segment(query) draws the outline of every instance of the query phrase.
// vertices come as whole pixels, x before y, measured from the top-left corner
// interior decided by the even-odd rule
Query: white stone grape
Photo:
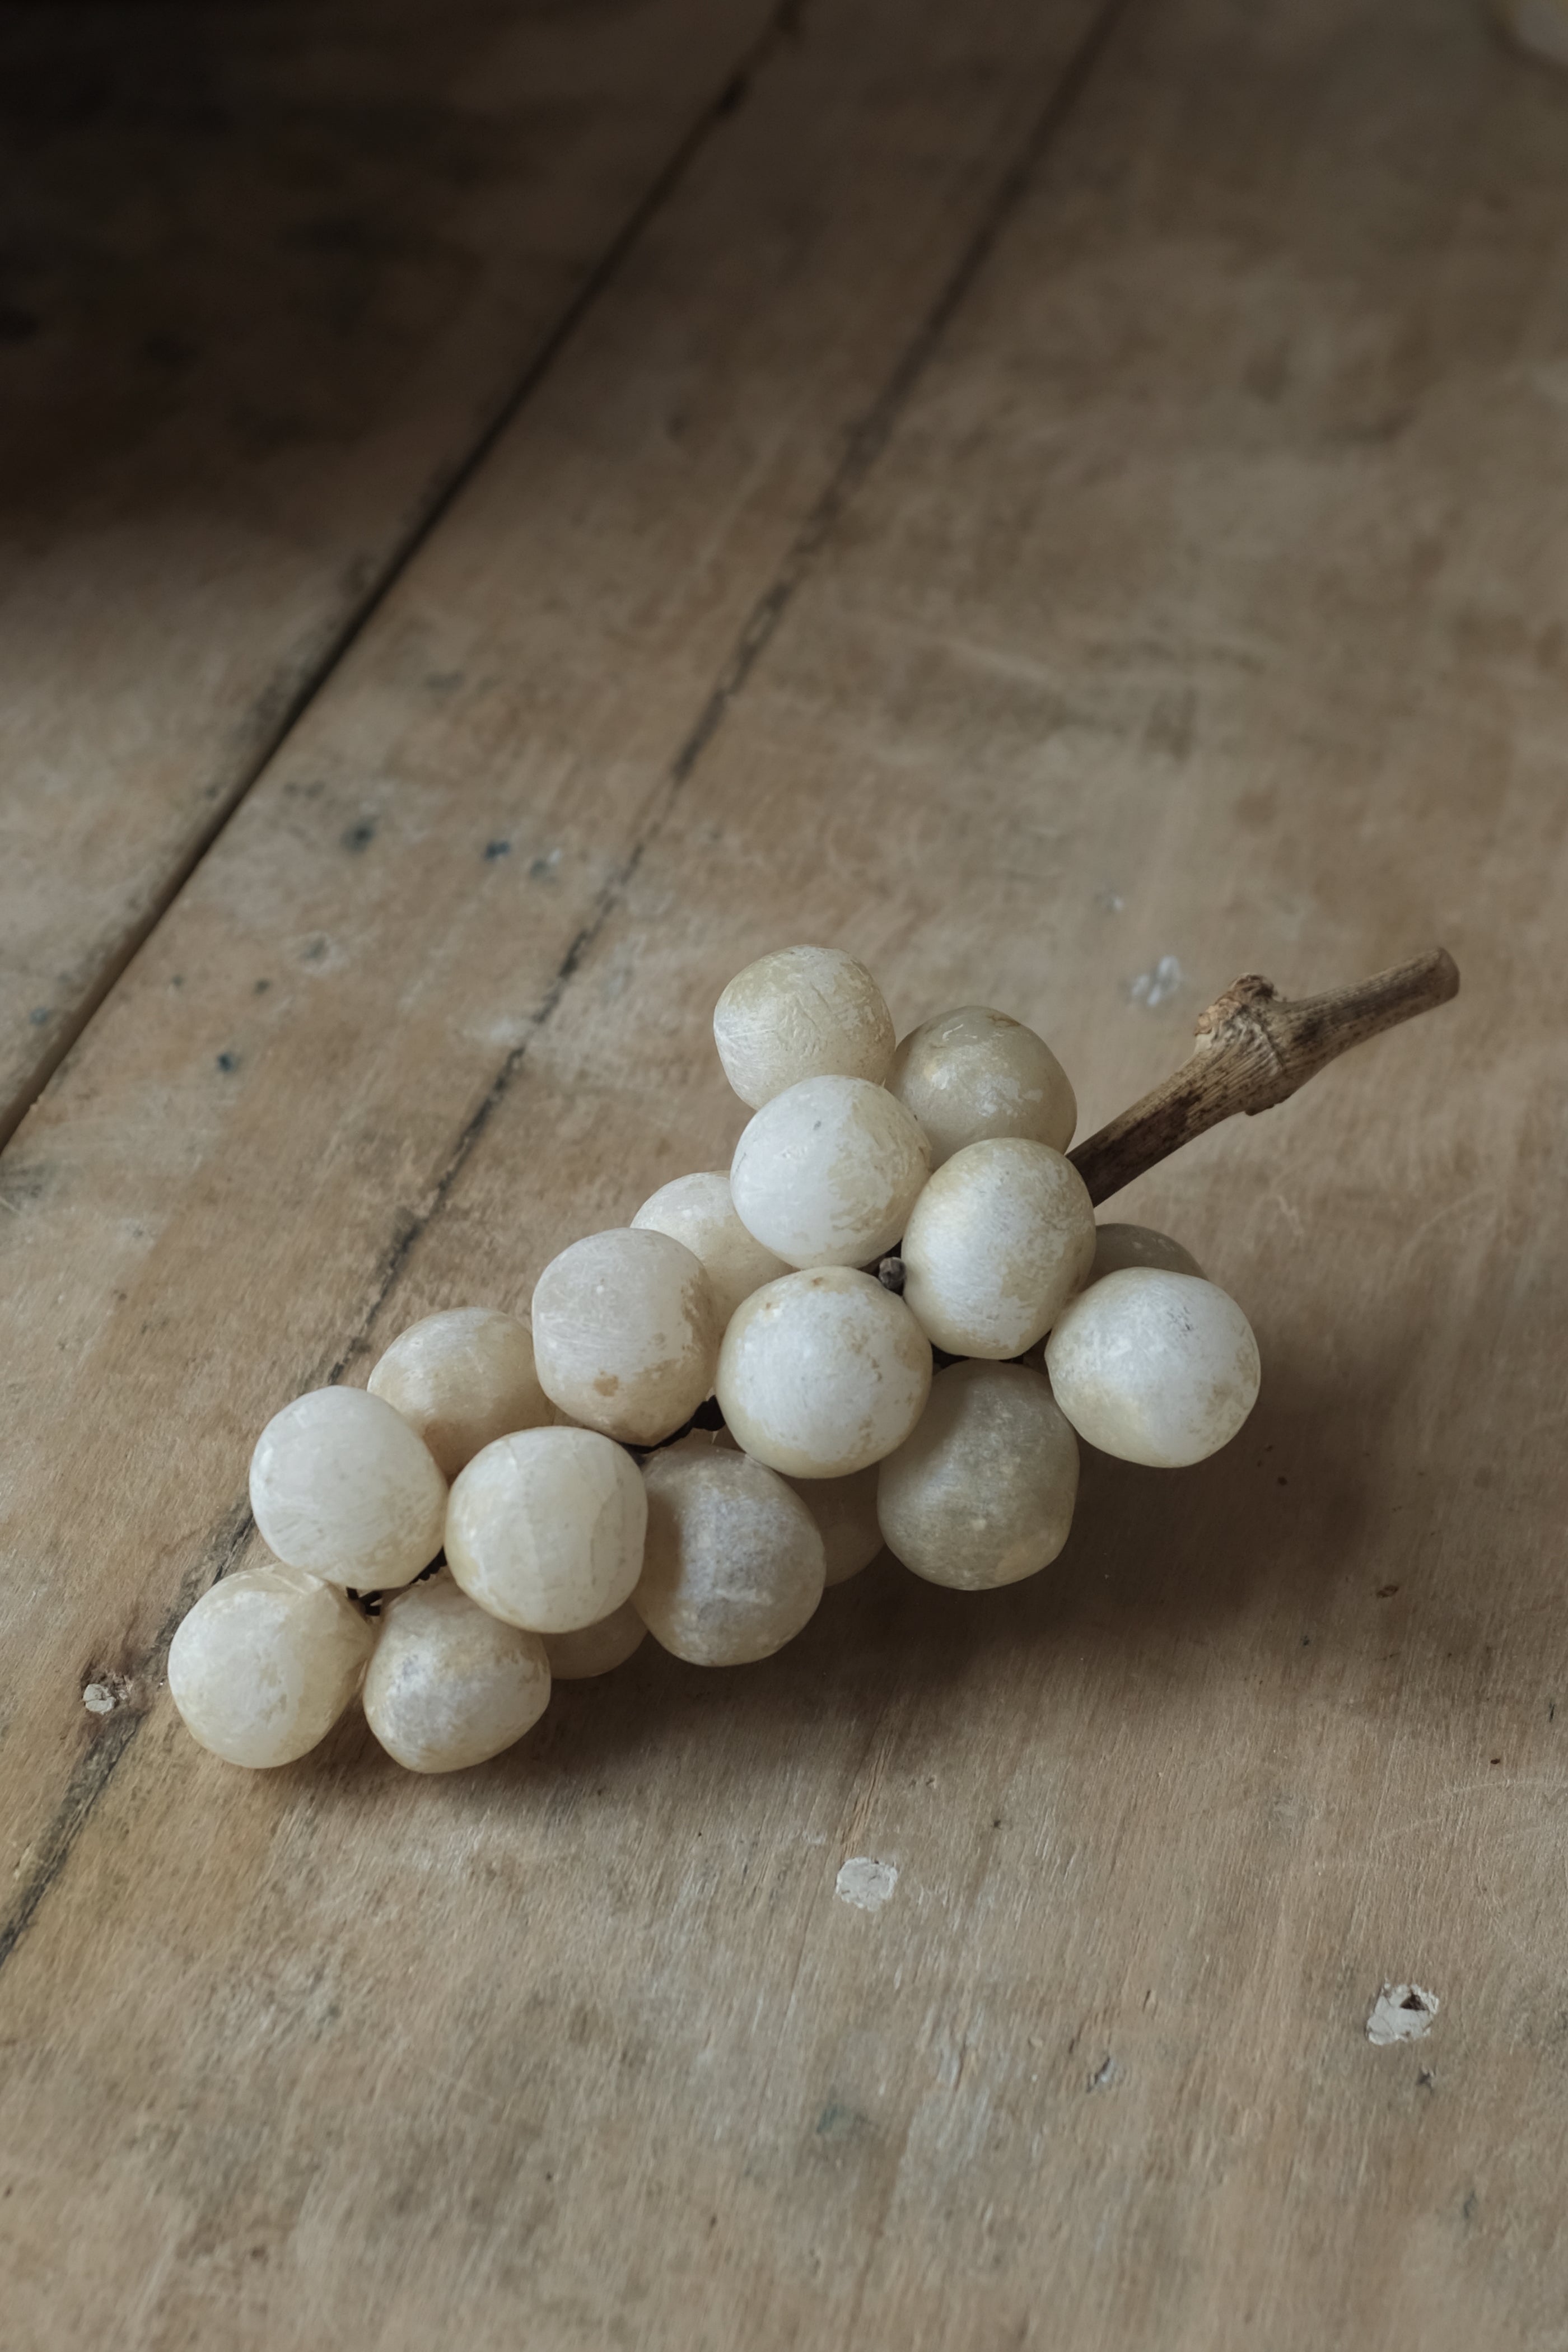
[[[485,1611],[510,1624],[542,1633],[566,1633],[595,1624],[627,1601],[641,1571],[647,1502],[636,1463],[619,1444],[592,1430],[550,1426],[495,1440],[468,1464],[454,1484],[446,1524],[446,1550],[456,1582]]]
[[[582,1679],[606,1674],[626,1661],[644,1641],[647,1630],[629,1601],[592,1625],[567,1633],[542,1637],[553,1676],[557,1680]]]
[[[1095,1254],[1084,1287],[1089,1286],[1108,1274],[1131,1267],[1152,1266],[1202,1276],[1204,1271],[1183,1244],[1156,1230],[1129,1223],[1106,1223],[1096,1226]],[[1045,1364],[1045,1342],[1043,1339],[1025,1352],[1023,1360],[1042,1370]]]
[[[678,1430],[711,1391],[722,1326],[707,1273],[691,1251],[661,1232],[626,1227],[603,1232],[572,1244],[547,1265],[533,1292],[531,1319],[537,1372],[547,1397],[575,1422],[626,1444],[652,1445]]]
[[[810,1479],[790,1476],[785,1479],[811,1513],[824,1542],[826,1585],[831,1588],[856,1575],[874,1559],[884,1545],[877,1510],[878,1466],[874,1465],[842,1477]]]
[[[793,1266],[863,1265],[896,1244],[927,1179],[929,1153],[922,1132],[906,1109],[887,1090],[858,1078],[828,1076],[804,1080],[772,1099],[754,1114],[739,1140],[731,1170],[731,1198],[742,1223],[760,1243]]]
[[[403,1587],[419,1574],[440,1550],[447,1486],[427,1447],[390,1402],[354,1388],[332,1387],[307,1393],[288,1405],[266,1425],[254,1451],[249,1474],[250,1507],[262,1538],[280,1561],[315,1576],[362,1591]]]
[[[659,1231],[688,1248],[702,1263],[712,1288],[721,1325],[726,1325],[738,1305],[755,1289],[789,1270],[787,1264],[756,1240],[742,1223],[735,1208],[726,1171],[690,1173],[664,1185],[639,1208],[631,1221],[633,1228]]]
[[[1228,1442],[1241,1427],[1258,1396],[1261,1371],[1256,1341],[1242,1309],[1217,1286],[1197,1276],[1156,1268],[1128,1268],[1110,1274],[1076,1298],[1058,1319],[1046,1346],[1046,1362],[1057,1401],[1081,1437],[1101,1452],[1154,1467],[1181,1467],[1201,1461]]]
[[[855,1076],[879,1085],[887,1078],[896,1036],[885,1002],[868,971],[839,950],[799,946],[773,952],[748,966],[727,985],[713,1015],[715,1040],[726,1076],[740,1098],[754,1109],[805,1078],[824,1076]]]
[[[984,1006],[967,1006],[942,1014],[921,1024],[899,1045],[888,1083],[890,1090],[906,1105],[929,1139],[933,1171],[967,1145],[989,1138],[1014,1137],[1040,1141],[1065,1154],[1078,1120],[1072,1085],[1052,1051],[1037,1034],[1004,1014]]]
[[[747,1454],[688,1441],[652,1454],[643,1468],[649,1506],[646,1559],[632,1604],[658,1642],[675,1655],[703,1666],[745,1664],[767,1657],[799,1632],[818,1605],[825,1584],[825,1547],[810,1511],[782,1478]]]
[[[1023,1139],[988,1139],[963,1148],[932,1176],[914,1206],[903,1237],[904,1300],[933,1343],[951,1354],[997,1360],[1017,1357],[1042,1337],[1088,1276],[1095,1246],[1095,1226],[1088,1190],[1071,1163],[1048,1145]]]
[[[727,1330],[720,1358],[717,1395],[726,1423],[744,1452],[783,1474],[811,1479],[847,1476],[882,1458],[909,1435],[925,1404],[931,1379],[931,1346],[904,1303],[872,1277],[849,1268],[826,1267],[785,1276],[756,1292],[739,1307]]]
[[[501,1622],[479,1607],[443,1574],[397,1594],[386,1602],[363,1693],[365,1716],[375,1738],[397,1762],[412,1771],[436,1774],[481,1763],[513,1745],[540,1718],[549,1699],[552,1676],[544,1644],[538,1635]]]
[[[171,1696],[186,1727],[205,1748],[228,1761],[251,1768],[280,1767],[303,1756],[325,1738],[354,1697],[374,1643],[374,1629],[340,1587],[284,1565],[269,1565],[225,1577],[200,1598],[174,1633],[168,1654],[167,1676]]]
[[[1202,1277],[1202,1267],[1180,1243],[1156,1230],[1131,1223],[1109,1223],[1097,1225],[1094,1256],[1087,1283],[1092,1284],[1110,1273],[1137,1267],[1152,1267]]]
[[[1033,1575],[1058,1555],[1070,1529],[1079,1470],[1076,1439],[1043,1374],[1015,1363],[967,1360],[945,1368],[933,1381],[930,1402],[911,1436],[879,1465],[878,1508],[882,1535],[896,1556],[925,1580],[969,1591],[1002,1586]]]
[[[367,1382],[368,1391],[390,1403],[426,1443],[444,1476],[449,1481],[482,1447],[500,1436],[550,1422],[552,1410],[536,1375],[531,1330],[526,1321],[500,1310],[468,1307],[431,1314],[405,1329],[380,1357]]]

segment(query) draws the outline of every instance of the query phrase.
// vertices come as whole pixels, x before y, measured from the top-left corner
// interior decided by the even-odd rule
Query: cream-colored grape
[[[930,1403],[911,1436],[879,1465],[878,1508],[882,1534],[898,1559],[928,1581],[964,1591],[1007,1585],[1037,1572],[1059,1554],[1070,1528],[1079,1472],[1076,1439],[1043,1374],[1014,1363],[968,1360],[945,1368],[933,1381]]]
[[[797,946],[767,955],[744,969],[725,988],[713,1015],[715,1039],[726,1076],[740,1098],[754,1109],[804,1079],[822,1076],[854,1076],[880,1086],[888,1075],[894,1050],[895,1032],[881,993],[865,968],[837,950]]]
[[[646,1521],[645,1494],[636,1464],[620,1445],[592,1430],[550,1426],[498,1439],[467,1465],[453,1486],[446,1528],[447,1557],[457,1582],[483,1610],[510,1624],[542,1633],[568,1633],[596,1623],[627,1601],[640,1573]]]
[[[554,1679],[561,1680],[587,1678],[608,1673],[627,1660],[646,1638],[647,1629],[629,1601],[595,1624],[568,1633],[542,1637]]]
[[[780,1473],[808,1479],[835,1478],[859,1471],[893,1450],[916,1424],[928,1395],[931,1375],[931,1346],[904,1303],[870,1276],[852,1269],[830,1267],[788,1276],[753,1294],[731,1318],[721,1354],[716,1394],[726,1423],[743,1451]]]
[[[878,1466],[873,1465],[846,1476],[820,1479],[788,1477],[786,1482],[809,1509],[824,1542],[826,1586],[833,1587],[858,1573],[876,1557],[883,1543],[877,1510]]]
[[[1104,1453],[1152,1467],[1181,1467],[1201,1461],[1228,1442],[1241,1427],[1258,1396],[1261,1370],[1255,1339],[1241,1308],[1215,1286],[1197,1276],[1154,1268],[1127,1268],[1106,1276],[1070,1304],[1053,1329],[1045,1352],[1056,1400],[1082,1438]]]
[[[761,1286],[790,1270],[784,1262],[757,1241],[742,1223],[735,1209],[727,1171],[719,1171],[681,1176],[658,1190],[632,1218],[632,1227],[661,1232],[689,1249],[702,1264],[711,1286],[721,1328],[745,1297]]]
[[[825,1547],[826,1585],[830,1588],[856,1575],[876,1557],[884,1545],[877,1516],[877,1467],[876,1464],[844,1476],[805,1478],[784,1475],[784,1483],[805,1502],[816,1525]],[[733,1433],[723,1426],[715,1432],[694,1432],[686,1444],[704,1442],[720,1450],[739,1451]]]
[[[1061,1154],[1045,1144],[1020,1139],[990,1139],[963,1148],[931,1177],[911,1213],[902,1245],[905,1301],[933,1344],[952,1354],[994,1360],[1017,1357],[1042,1337],[1088,1276],[1096,1242],[1092,1209],[1083,1180]]]
[[[285,1765],[306,1754],[324,1738],[354,1697],[374,1646],[374,1629],[340,1587],[279,1564],[226,1576],[202,1596],[177,1628],[168,1653],[167,1677],[171,1696],[188,1728],[203,1746],[227,1761],[255,1769]]]
[[[655,1444],[680,1427],[711,1391],[722,1325],[706,1271],[691,1251],[659,1231],[617,1227],[569,1245],[544,1269],[533,1294],[531,1318],[536,1366],[543,1390],[553,1404],[584,1426],[628,1444]]]
[[[929,1139],[932,1169],[939,1168],[958,1150],[980,1139],[1008,1137],[1037,1140],[1065,1154],[1077,1123],[1077,1105],[1070,1081],[1048,1046],[1032,1031],[1000,1013],[984,1006],[968,1006],[942,1014],[921,1024],[899,1045],[888,1083],[891,1091],[906,1105]]]
[[[1096,1226],[1095,1254],[1084,1288],[1109,1274],[1131,1267],[1152,1267],[1202,1276],[1203,1269],[1182,1244],[1159,1231],[1129,1223],[1106,1223]],[[1045,1360],[1045,1339],[1041,1339],[1025,1353],[1024,1360],[1043,1370]]]
[[[824,1543],[808,1508],[773,1472],[747,1455],[687,1441],[654,1454],[643,1467],[649,1507],[645,1569],[633,1599],[636,1610],[661,1646],[695,1664],[723,1665],[751,1663],[774,1653],[805,1625],[819,1602],[825,1583]]]
[[[424,1570],[440,1549],[447,1486],[427,1447],[390,1402],[358,1389],[334,1387],[306,1393],[279,1412],[264,1428],[250,1463],[249,1491],[252,1512],[262,1538],[280,1561],[331,1582],[363,1591],[402,1587]]]
[[[756,1112],[739,1139],[731,1171],[731,1198],[743,1224],[763,1245],[794,1267],[863,1265],[890,1249],[899,1239],[928,1175],[928,1153],[924,1138],[910,1113],[884,1088],[853,1077],[822,1076],[792,1087]]]
[[[549,1699],[552,1675],[544,1644],[538,1635],[498,1620],[478,1606],[444,1574],[398,1594],[386,1603],[364,1686],[363,1706],[372,1731],[392,1758],[410,1770],[427,1774],[460,1769],[480,1763],[510,1748],[539,1719]]]
[[[406,1328],[380,1357],[367,1382],[368,1391],[390,1403],[426,1443],[444,1476],[449,1480],[483,1447],[500,1436],[549,1422],[552,1409],[536,1375],[531,1331],[526,1321],[498,1309],[468,1307],[432,1314]]]
[[[1087,1283],[1093,1284],[1110,1273],[1133,1268],[1152,1267],[1202,1277],[1202,1268],[1182,1244],[1156,1230],[1130,1223],[1107,1223],[1096,1227],[1095,1253]]]

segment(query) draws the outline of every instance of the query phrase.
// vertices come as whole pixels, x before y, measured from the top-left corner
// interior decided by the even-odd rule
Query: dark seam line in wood
[[[889,439],[899,413],[976,279],[1131,0],[1109,0],[1061,72],[1028,137],[1000,179],[969,243],[871,407],[849,437],[844,456],[739,635],[734,650],[665,776],[641,832],[621,866],[602,887],[588,919],[573,939],[521,1042],[509,1052],[490,1086],[462,1130],[425,1207],[404,1220],[353,1338],[323,1374],[328,1384],[339,1380],[373,1326],[416,1244],[438,1214],[539,1034],[548,1024],[672,812],[675,803],[765,649],[816,556]],[[0,1968],[4,1967],[56,1879],[146,1715],[145,1705],[109,1718],[71,1776],[66,1794],[40,1843],[37,1864],[0,1928]],[[136,1683],[160,1668],[181,1617],[210,1581],[216,1582],[239,1555],[254,1524],[247,1507],[227,1514],[204,1547],[202,1560],[183,1578],[178,1597],[137,1666]],[[775,19],[768,41],[791,30],[795,13],[787,6]],[[731,87],[718,107],[731,112],[737,101]],[[218,1566],[209,1580],[203,1570],[216,1559]]]
[[[38,1066],[29,1088],[0,1127],[1,1151],[284,744],[419,552],[457,504],[587,315],[607,290],[647,227],[670,199],[711,136],[745,101],[753,79],[784,41],[799,34],[804,0],[782,0],[764,29],[683,137],[538,348],[491,419],[387,559],[376,581],[289,701],[261,751],[164,885],[155,903],[135,925],[79,1003],[66,1034]],[[5,1963],[68,1856],[79,1833],[143,1720],[145,1707],[127,1706],[101,1722],[70,1775],[65,1794],[37,1848],[26,1881],[0,1927],[0,1969]],[[175,1601],[140,1661],[133,1682],[161,1666],[178,1622],[204,1589],[222,1577],[241,1554],[254,1525],[247,1505],[226,1515],[181,1582]],[[449,1182],[432,1203],[433,1214]]]
[[[65,1795],[34,1849],[26,1882],[0,1927],[0,1969],[4,1966],[68,1861],[77,1838],[146,1717],[146,1701],[120,1707],[95,1727],[90,1745],[70,1772]],[[239,1555],[254,1524],[247,1504],[234,1507],[210,1536],[198,1559],[186,1570],[172,1605],[135,1671],[133,1685],[162,1664],[180,1620],[209,1583],[220,1580]]]
[[[799,31],[803,0],[782,0],[762,33],[692,124],[596,261],[486,425],[393,548],[363,597],[308,669],[243,774],[163,882],[152,902],[110,954],[0,1122],[1,1152],[278,754],[426,544],[450,513],[587,315],[607,290],[649,225],[665,205],[711,137],[745,100],[752,79],[781,44]]]

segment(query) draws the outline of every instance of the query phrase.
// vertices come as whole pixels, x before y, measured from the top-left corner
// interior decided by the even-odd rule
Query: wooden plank
[[[568,314],[687,146],[709,130],[771,36],[768,0],[595,0],[577,8],[418,0],[274,0],[219,12],[186,0],[131,10],[14,7],[0,24],[0,77],[12,131],[0,179],[1,450],[0,676],[9,744],[0,816],[0,1141],[36,1095]]]
[[[14,1564],[12,1623],[34,1659],[0,1740],[1,1817],[27,1903],[133,1717],[84,1718],[81,1685],[155,1660],[166,1621],[228,1556],[241,1525],[247,1433],[280,1391],[328,1377],[393,1281],[555,1005],[738,677],[735,649],[775,593],[823,500],[858,463],[858,433],[924,322],[1089,12],[1070,0],[1021,29],[1018,0],[997,0],[961,28],[929,20],[889,68],[888,0],[842,0],[821,35],[781,51],[637,251],[485,471],[358,644],[0,1160],[7,1303],[5,1549]],[[59,1424],[92,1395],[90,1449],[61,1449]],[[151,1417],[169,1439],[132,1475]]]
[[[1547,1579],[1568,1496],[1545,1371],[1560,1345],[1565,1143],[1547,970],[1562,884],[1563,527],[1539,498],[1557,449],[1565,182],[1560,89],[1491,47],[1463,2],[1237,11],[1183,0],[1130,15],[923,377],[897,363],[898,429],[788,552],[830,429],[781,467],[775,401],[820,421],[891,323],[931,218],[975,220],[1025,110],[1023,64],[987,86],[993,135],[936,200],[928,152],[984,110],[941,35],[879,80],[887,23],[781,68],[649,262],[439,541],[109,1009],[10,1161],[39,1189],[11,1252],[69,1290],[13,1412],[38,1451],[20,1531],[70,1530],[82,1648],[110,1624],[90,1537],[133,1566],[184,1486],[188,1519],[142,1591],[137,1642],[217,1520],[257,1409],[353,1332],[455,1297],[517,1297],[555,1243],[722,1149],[738,1122],[706,1050],[706,1013],[725,973],[768,939],[844,938],[884,971],[901,1023],[960,996],[1007,1003],[1059,1042],[1092,1122],[1180,1055],[1193,1011],[1245,964],[1310,986],[1445,937],[1467,974],[1461,1003],[1137,1188],[1254,1313],[1267,1387],[1245,1441],[1179,1479],[1094,1465],[1061,1571],[985,1601],[933,1592],[882,1564],[842,1591],[779,1660],[729,1677],[653,1658],[556,1700],[542,1737],[481,1774],[411,1785],[349,1727],[321,1762],[252,1781],[202,1759],[156,1702],[3,1973],[10,2306],[20,2341],[418,2346],[460,2319],[468,2343],[1171,2347],[1562,2343],[1561,1643]],[[664,388],[655,319],[716,373],[680,383],[703,435],[773,457],[772,498],[716,456],[675,515],[668,438],[628,429],[630,355]],[[458,827],[474,871],[500,791],[530,860],[573,822],[552,889],[581,892],[563,984],[520,908],[459,891]],[[201,1085],[265,942],[332,967],[233,1047],[247,1091],[225,1122]],[[759,249],[761,181],[816,230],[763,334],[715,298]],[[1362,2024],[1383,1977],[1415,1976],[1443,1997],[1428,2043],[1375,2051]],[[22,1811],[73,1737],[58,1689],[0,1748]],[[706,699],[737,573],[779,620],[762,657]],[[875,1916],[835,1901],[838,1863],[861,1853],[900,1870]],[[41,1594],[18,1617],[39,1689],[71,1654]],[[88,1464],[43,1457],[75,1396]],[[133,1452],[157,1399],[179,1471]],[[425,717],[417,681],[459,667],[467,683]],[[374,815],[376,839],[347,867],[328,845]],[[549,999],[524,1056],[494,1032]],[[461,1156],[449,1105],[494,1102]],[[134,1111],[155,1078],[191,1131]],[[597,613],[615,673],[571,647]],[[508,1083],[479,1097],[484,1029]]]

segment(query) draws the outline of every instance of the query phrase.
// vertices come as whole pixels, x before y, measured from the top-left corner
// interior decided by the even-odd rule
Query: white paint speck
[[[95,1714],[103,1715],[112,1712],[117,1703],[115,1693],[103,1684],[94,1682],[85,1685],[82,1695],[84,1707]]]
[[[1131,984],[1130,994],[1133,1003],[1153,1009],[1169,1000],[1181,986],[1184,975],[1178,959],[1173,954],[1163,954],[1152,970],[1140,974]]]
[[[895,1864],[863,1856],[847,1859],[841,1867],[836,1879],[836,1892],[841,1900],[868,1912],[876,1912],[885,1905],[894,1891],[900,1874]]]
[[[1427,2034],[1440,2004],[1437,1995],[1414,1983],[1384,1983],[1368,2018],[1365,2030],[1368,2042],[1381,2047],[1422,2039]]]

